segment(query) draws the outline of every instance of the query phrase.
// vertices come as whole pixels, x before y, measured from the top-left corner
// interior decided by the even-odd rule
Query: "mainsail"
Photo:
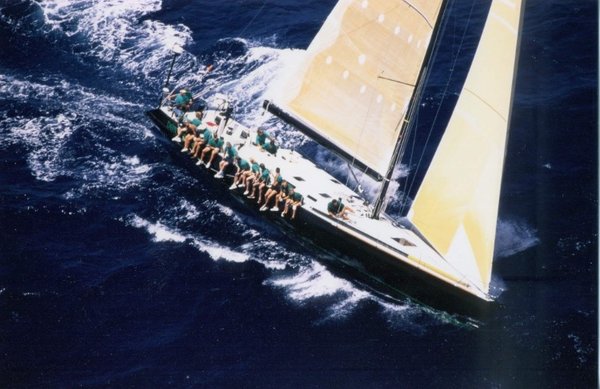
[[[413,224],[435,249],[440,254],[477,287],[487,293],[490,282],[501,181],[512,102],[522,9],[522,0],[493,0],[472,65],[448,126],[408,215]]]
[[[386,174],[405,117],[439,16],[442,0],[341,0],[337,4],[308,48],[306,58],[288,83],[289,87],[275,104],[301,127],[307,128],[312,136],[322,141],[372,175],[382,177]]]

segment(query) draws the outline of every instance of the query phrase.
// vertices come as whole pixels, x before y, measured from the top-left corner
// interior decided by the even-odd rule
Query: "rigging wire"
[[[440,102],[429,131],[426,141],[424,145],[415,170],[421,165],[425,152],[426,146],[430,140],[434,128],[439,116],[443,102],[447,93],[452,76],[461,53],[468,28],[471,22],[476,0],[473,0],[471,6],[465,27],[458,46],[458,50],[454,58],[448,78],[442,94],[442,98]],[[459,269],[453,264],[448,261],[442,256],[442,259],[461,275],[462,274],[463,280],[467,280],[469,284],[486,295],[489,294],[483,290],[475,283],[470,282],[470,279]],[[441,39],[448,26],[448,20],[445,20],[442,29],[442,34],[439,35],[438,39]],[[431,63],[434,63],[439,51],[439,45],[436,45],[435,50],[433,54]],[[407,196],[404,196],[401,212],[404,213],[406,206]],[[410,185],[408,189],[410,192],[415,182],[415,176],[413,175]],[[431,74],[431,68],[427,72],[425,80],[426,84]],[[454,1],[449,7],[448,10],[451,10],[454,5]],[[413,136],[413,151],[414,149],[414,143],[417,143]],[[409,193],[406,190],[406,186],[408,182],[405,182],[405,193]],[[437,44],[437,41],[431,44]],[[416,128],[416,122],[415,124],[413,128]],[[418,113],[414,116],[418,117]]]
[[[436,61],[440,48],[439,43],[444,35],[448,25],[448,17],[443,17],[441,22],[439,34],[436,33],[435,40],[429,44],[432,45],[433,49],[430,61],[425,66],[423,82],[421,84],[421,92],[418,93],[422,96],[423,86],[428,84],[432,71],[432,64]],[[401,134],[402,137],[400,145],[402,155],[404,155],[411,133],[416,130],[419,119],[419,115],[421,100],[415,108],[413,118],[411,119],[412,123],[406,128],[406,134]],[[404,215],[406,206],[408,192],[407,191],[408,179],[404,180],[404,185],[401,192],[404,193],[400,208],[400,213]],[[450,2],[445,12],[449,13],[454,5],[454,2]],[[414,146],[409,161],[412,162],[412,156],[414,153]],[[417,135],[413,135],[412,138],[415,139]],[[432,126],[429,130],[432,131]]]
[[[253,17],[246,25],[238,35],[243,35],[243,34],[254,21],[258,17],[265,7],[267,0],[263,0],[263,2],[261,6],[254,16]]]
[[[246,32],[246,31],[254,22],[259,15],[261,14],[264,9],[266,5],[267,0],[263,0],[262,4],[258,10],[250,20],[241,30],[238,34],[235,34],[240,37]],[[231,38],[229,43],[225,46],[225,52],[229,52],[233,46],[234,44],[235,38]]]
[[[415,170],[417,172],[423,161],[424,155],[430,140],[441,111],[442,106],[450,86],[450,82],[463,47],[468,28],[471,22],[476,0],[473,0],[471,6],[465,27],[455,56],[443,91],[442,96],[432,122],[429,128],[429,132],[420,154]],[[414,186],[416,178],[413,173],[411,180],[405,180],[403,191],[406,195],[404,197],[401,208],[401,213],[404,214],[406,210],[408,195]],[[441,47],[437,44],[431,62],[434,63]],[[416,136],[414,136],[410,160],[411,163],[416,142]],[[446,19],[442,27],[442,31],[444,34],[448,26],[448,20]],[[430,70],[426,77],[427,81],[431,75]],[[450,11],[454,5],[453,1],[449,9]],[[435,44],[438,42],[434,42],[431,44]],[[441,34],[439,40],[443,34]]]

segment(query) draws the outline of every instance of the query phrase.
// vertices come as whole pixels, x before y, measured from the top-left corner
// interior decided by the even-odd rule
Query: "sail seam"
[[[477,94],[466,87],[464,87],[462,91],[467,92],[469,93],[491,109],[492,111],[496,113],[498,117],[499,117],[505,122],[507,122],[507,118],[493,106],[486,101]]]
[[[406,0],[404,0],[404,4],[405,3],[422,17],[426,22],[429,26],[430,28],[434,28],[432,24],[422,12],[416,7],[408,1]]]
[[[415,87],[415,84],[408,83],[403,81],[390,78],[386,77],[380,75],[380,76],[376,77],[379,79],[383,79],[384,80],[393,82],[408,86],[413,87]]]
[[[490,16],[502,25],[509,31],[514,35],[517,35],[518,33],[514,26],[511,25],[507,20],[496,14],[492,13]]]
[[[414,10],[427,24],[430,28],[431,29],[433,29],[433,25],[431,23],[423,13],[415,6],[408,1],[407,0],[403,0],[404,3],[408,5],[410,9]],[[347,37],[349,37],[351,33],[352,34],[362,29],[366,26],[372,21],[370,20],[365,23],[351,30],[347,31],[342,31],[343,35]],[[398,8],[399,7],[395,7],[391,9],[393,10]],[[352,39],[349,39],[350,43],[352,43]],[[353,45],[354,49],[359,49],[357,48]]]

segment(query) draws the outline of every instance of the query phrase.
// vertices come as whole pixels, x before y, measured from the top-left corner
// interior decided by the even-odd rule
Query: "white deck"
[[[220,134],[224,139],[239,147],[238,154],[246,160],[253,158],[259,163],[263,163],[271,172],[279,166],[283,178],[295,186],[298,192],[304,196],[304,209],[347,234],[406,263],[485,300],[492,300],[480,290],[411,230],[395,224],[383,215],[379,220],[370,218],[371,208],[365,205],[359,195],[341,183],[298,153],[280,147],[276,156],[263,151],[252,143],[256,136],[255,129],[250,129],[230,118],[226,128],[220,128]],[[350,221],[344,221],[327,216],[327,205],[332,198],[341,198],[343,202],[353,208],[355,212],[349,215]],[[216,111],[206,111],[203,123],[215,122]],[[168,107],[161,108],[169,117],[174,117],[172,110]],[[250,135],[245,138],[240,137],[244,131]],[[195,113],[187,113],[191,120]]]

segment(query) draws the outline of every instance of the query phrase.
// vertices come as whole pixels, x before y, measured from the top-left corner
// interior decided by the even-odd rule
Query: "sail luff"
[[[477,287],[487,292],[490,283],[500,191],[515,78],[520,26],[522,17],[522,0],[493,0],[472,65],[450,121],[426,175],[408,214],[408,218],[433,247]]]
[[[403,141],[407,138],[410,128],[412,125],[412,117],[416,108],[416,105],[420,99],[420,94],[422,87],[422,76],[426,71],[427,67],[424,66],[419,77],[419,87],[415,89],[414,93],[411,97],[411,101],[407,115],[399,125],[400,129],[396,143],[385,177],[373,206],[371,217],[375,219],[379,218],[380,214],[384,209],[386,195],[393,175],[394,169],[399,160],[401,159],[404,152],[402,149]]]

